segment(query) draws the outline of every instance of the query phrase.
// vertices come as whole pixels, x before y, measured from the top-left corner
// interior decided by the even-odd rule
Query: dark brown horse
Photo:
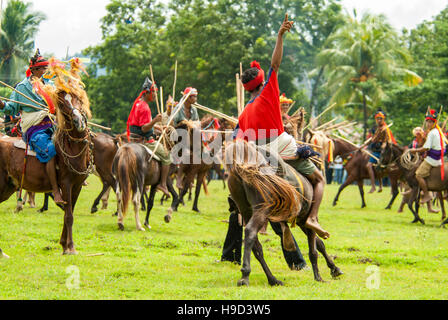
[[[81,98],[74,95],[59,91],[57,95],[57,103],[58,125],[55,139],[58,184],[62,191],[62,198],[67,203],[64,207],[64,224],[60,240],[63,250],[63,254],[76,254],[72,233],[73,219],[73,211],[83,184],[93,166],[93,159],[90,132],[87,126],[86,105]],[[22,175],[25,154],[24,150],[14,147],[14,142],[21,138],[12,138],[0,141],[0,202],[6,201],[19,187]],[[45,169],[45,164],[40,162],[34,157],[28,156],[23,186],[24,190],[41,193],[53,191]]]
[[[411,188],[411,192],[407,204],[414,216],[413,224],[419,222],[425,224],[424,220],[419,215],[419,210],[420,188],[415,175],[418,165],[411,169],[404,167],[402,157],[407,148],[388,143],[382,151],[380,161],[383,166],[395,165],[398,169],[407,183]],[[426,179],[428,186],[428,190],[431,191],[438,192],[439,196],[440,204],[442,211],[442,221],[445,220],[446,216],[444,201],[441,193],[448,190],[448,178],[442,181],[440,173],[440,167],[436,167],[431,170],[431,175]],[[445,168],[445,176],[448,177],[448,165]],[[443,221],[442,225],[446,224],[448,221]]]
[[[154,203],[154,199],[161,176],[161,163],[151,156],[152,152],[147,149],[144,145],[137,143],[128,143],[120,147],[115,156],[112,167],[112,172],[117,181],[116,193],[117,197],[118,225],[120,230],[124,230],[123,219],[127,212],[128,204],[132,197],[134,207],[135,219],[137,229],[142,231],[146,230],[140,225],[139,214],[141,199],[146,186],[151,186],[145,221],[144,225],[149,228],[149,216]],[[178,196],[172,184],[171,179],[167,178],[167,186],[169,191],[173,198],[172,204],[165,219],[167,223],[167,216],[171,214],[174,209],[174,204],[178,202]]]
[[[345,141],[338,138],[333,138],[334,146],[334,158],[339,155],[346,163],[344,167],[347,172],[347,179],[340,187],[336,196],[333,202],[333,206],[336,206],[337,202],[342,191],[354,182],[357,182],[362,202],[362,208],[366,207],[363,185],[364,185],[364,179],[369,179],[369,175],[367,169],[367,164],[370,158],[370,156],[356,147]],[[392,205],[399,193],[398,186],[398,182],[401,176],[401,174],[397,167],[393,166],[388,166],[381,170],[375,169],[375,173],[376,179],[381,179],[388,175],[391,183],[392,197],[386,209],[391,209]]]
[[[226,169],[229,174],[228,185],[233,199],[236,203],[246,225],[244,244],[244,253],[242,270],[242,278],[238,281],[238,285],[249,285],[249,276],[251,271],[250,262],[252,252],[261,264],[270,285],[283,285],[282,281],[277,280],[271,272],[264,259],[262,246],[257,235],[267,221],[280,222],[282,226],[284,247],[289,251],[294,251],[295,245],[288,225],[288,221],[299,226],[308,238],[309,256],[312,265],[315,281],[322,281],[318,267],[318,251],[323,255],[331,271],[331,275],[335,278],[343,274],[327,253],[323,241],[319,239],[314,231],[305,227],[305,223],[308,217],[311,206],[313,191],[311,183],[287,164],[283,164],[280,169],[271,167],[261,153],[252,146],[240,139],[225,146],[225,159]]]

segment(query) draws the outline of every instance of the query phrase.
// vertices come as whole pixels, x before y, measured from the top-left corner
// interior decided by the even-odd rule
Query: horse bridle
[[[68,105],[71,110],[70,114],[66,112],[60,108],[58,109],[64,116],[68,118],[72,126],[69,129],[65,128],[61,130],[62,133],[58,135],[59,141],[58,139],[59,148],[61,151],[64,162],[66,164],[70,171],[79,175],[86,175],[90,174],[93,170],[94,165],[93,154],[93,144],[88,138],[93,136],[89,129],[87,125],[87,117],[85,112],[79,110],[73,107],[71,100],[71,96],[67,93],[64,98],[68,103]],[[86,125],[84,130],[86,134],[84,137],[78,138],[74,138],[69,133],[75,129],[73,117],[75,113],[75,110],[80,113]],[[72,166],[69,159],[74,159],[80,157],[87,149],[89,153],[89,164],[85,171],[79,171]],[[66,137],[71,141],[78,143],[84,143],[85,145],[79,153],[75,155],[71,155],[66,151],[64,150],[63,145],[64,137]]]

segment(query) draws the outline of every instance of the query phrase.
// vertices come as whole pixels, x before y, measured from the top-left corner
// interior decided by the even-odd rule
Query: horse
[[[72,233],[73,220],[73,211],[83,184],[93,166],[93,161],[90,131],[87,126],[87,116],[90,112],[87,102],[83,97],[79,97],[73,93],[67,93],[62,90],[57,90],[56,111],[58,119],[57,129],[55,134],[56,162],[58,170],[57,174],[58,184],[62,191],[62,197],[65,202],[64,209],[64,224],[60,240],[64,255],[71,255],[76,254]],[[25,150],[16,148],[13,144],[22,138],[9,138],[0,140],[0,202],[6,201],[21,185],[25,154]],[[29,155],[26,164],[26,173],[23,178],[23,190],[42,193],[52,191],[50,180],[46,173],[45,165]]]
[[[323,281],[320,275],[317,263],[318,257],[318,250],[324,257],[334,279],[343,274],[327,253],[323,241],[319,239],[314,231],[305,227],[305,223],[308,217],[313,197],[313,189],[311,183],[304,177],[281,159],[277,159],[281,165],[277,170],[271,166],[261,153],[253,146],[242,140],[238,140],[225,145],[225,162],[226,170],[229,174],[228,185],[231,195],[241,213],[246,227],[245,232],[243,265],[241,270],[242,278],[237,282],[238,286],[249,285],[249,276],[251,271],[250,262],[252,250],[262,267],[271,286],[284,285],[271,272],[264,259],[262,246],[257,235],[267,221],[280,222],[282,227],[284,247],[289,251],[294,250],[295,246],[287,221],[292,222],[293,225],[297,224],[307,236],[309,249],[309,257],[312,264],[314,279],[318,281]]]
[[[408,184],[411,188],[411,192],[407,204],[414,216],[412,223],[420,222],[421,224],[425,224],[424,220],[419,215],[419,208],[420,188],[415,175],[418,165],[414,165],[413,167],[405,165],[402,158],[407,148],[388,143],[382,151],[380,159],[381,165],[387,166],[393,164],[397,167]],[[440,205],[442,210],[442,221],[445,220],[446,216],[443,195],[442,197],[442,192],[448,190],[448,179],[442,180],[441,177],[440,167],[432,168],[430,176],[426,179],[429,192],[430,191],[438,192],[439,194]],[[445,176],[448,176],[448,167],[445,167]],[[442,226],[447,223],[447,221],[443,221],[441,225]],[[415,208],[411,207],[415,203]]]
[[[347,161],[344,167],[347,172],[347,179],[339,188],[336,196],[333,201],[333,206],[336,206],[341,193],[344,189],[355,181],[357,182],[362,202],[361,208],[365,208],[366,206],[363,187],[364,183],[364,179],[369,179],[369,175],[367,170],[367,166],[370,156],[353,145],[339,138],[333,138],[334,148],[333,154],[334,158],[339,155],[344,161]],[[400,171],[395,166],[389,166],[382,170],[375,169],[375,175],[377,179],[381,179],[386,176],[389,177],[391,184],[392,197],[387,206],[386,209],[390,209],[399,193],[398,182],[401,177]]]
[[[145,231],[140,222],[139,214],[141,199],[146,186],[151,186],[145,221],[144,225],[150,229],[149,220],[150,212],[153,206],[158,184],[160,183],[161,175],[161,163],[152,157],[152,151],[140,143],[128,143],[119,148],[114,158],[112,168],[112,172],[117,182],[116,188],[118,219],[118,226],[120,230],[124,230],[123,219],[127,212],[128,205],[131,198],[133,203],[137,230]],[[178,196],[174,188],[170,179],[167,179],[167,187],[173,198],[172,204],[164,221],[169,222],[167,216],[171,217],[171,213],[174,209],[174,204],[178,202]]]

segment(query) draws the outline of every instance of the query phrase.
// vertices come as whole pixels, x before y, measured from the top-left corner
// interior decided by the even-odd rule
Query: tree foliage
[[[41,12],[31,11],[31,3],[25,3],[19,0],[11,0],[1,14],[0,39],[0,73],[2,79],[12,85],[19,81],[23,78],[25,67],[33,54],[34,46],[34,38],[38,30],[40,23],[45,19],[45,15]]]

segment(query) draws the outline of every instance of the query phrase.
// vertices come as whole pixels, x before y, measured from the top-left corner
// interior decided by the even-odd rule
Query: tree
[[[405,47],[401,46],[398,35],[387,22],[385,16],[365,14],[359,22],[356,18],[347,17],[348,22],[329,37],[326,48],[317,57],[317,65],[326,68],[326,87],[331,96],[330,103],[336,102],[341,106],[362,106],[364,129],[364,140],[368,131],[367,123],[369,111],[380,106],[386,95],[383,89],[385,83],[401,78],[410,87],[418,84],[423,80],[415,73],[405,68],[411,61],[411,56]]]
[[[11,85],[23,78],[24,69],[33,53],[34,45],[34,38],[38,30],[40,23],[46,18],[42,12],[31,11],[31,4],[23,2],[19,0],[11,0],[2,13],[1,18],[0,43],[0,73],[2,78]]]

